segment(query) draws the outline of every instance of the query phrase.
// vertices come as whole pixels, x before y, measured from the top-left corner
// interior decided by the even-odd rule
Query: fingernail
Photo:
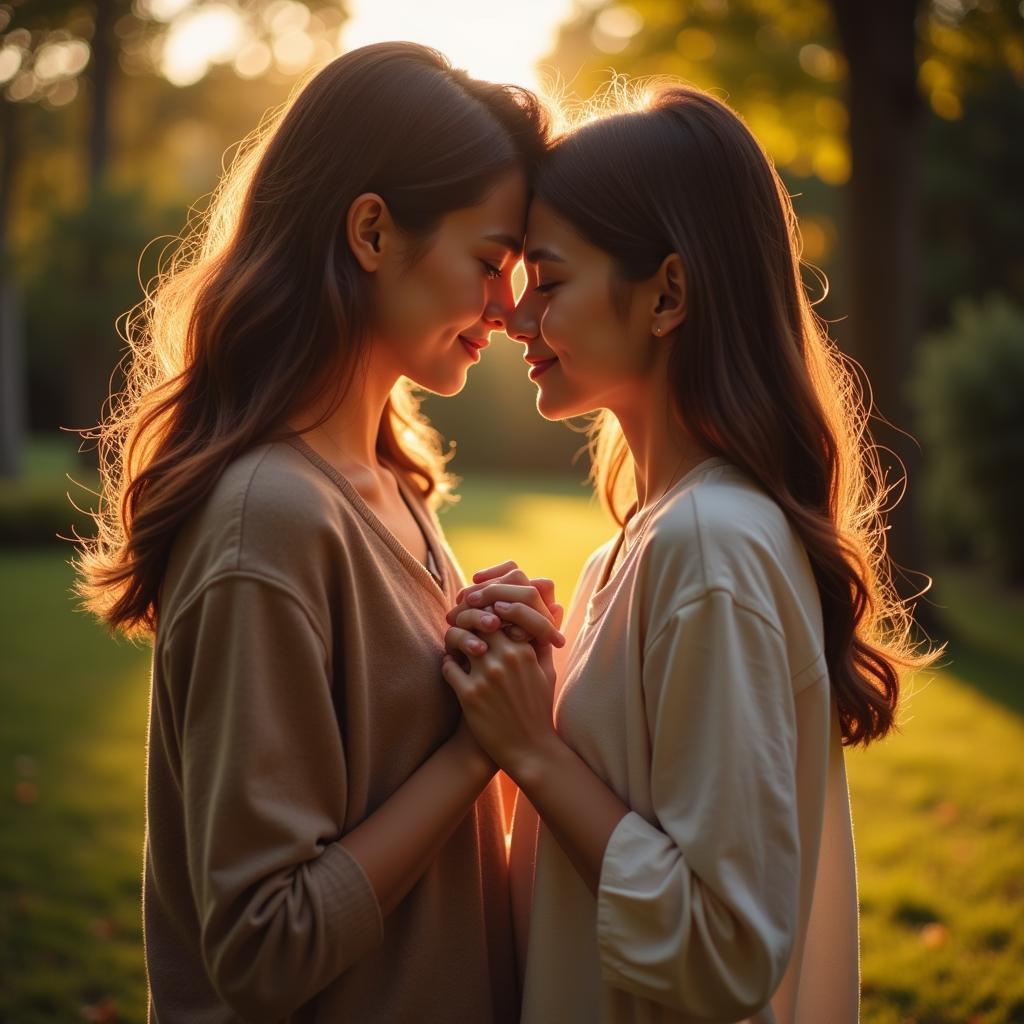
[[[470,604],[476,605],[481,603],[482,597],[479,591],[474,593],[470,594],[466,600]]]
[[[496,615],[486,614],[482,616],[481,620],[484,625],[490,627],[498,624],[499,620]]]
[[[476,651],[482,652],[487,650],[487,645],[481,641],[478,640],[470,643],[471,648]]]
[[[495,609],[498,611],[506,611],[510,610],[512,606],[511,603],[503,601],[496,601],[494,604]]]

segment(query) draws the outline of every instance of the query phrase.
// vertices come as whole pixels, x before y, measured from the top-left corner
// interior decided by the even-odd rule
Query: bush
[[[1024,312],[1004,297],[992,296],[981,302],[961,302],[955,306],[951,327],[927,340],[918,357],[911,391],[918,418],[918,432],[924,445],[924,478],[928,527],[942,555],[992,562],[999,574],[1012,581],[1024,582],[1024,534],[1018,523],[1024,504]]]
[[[27,440],[25,455],[25,471],[20,478],[0,480],[0,547],[48,545],[64,545],[71,557],[71,546],[59,537],[73,537],[76,530],[81,537],[95,535],[95,524],[88,514],[76,510],[75,505],[85,509],[93,508],[97,501],[98,477],[96,470],[84,461],[76,461],[73,442],[68,437],[35,435]]]
[[[4,487],[0,492],[0,546],[30,546],[62,543],[60,537],[73,537],[73,528],[82,536],[90,536],[96,532],[93,520],[72,507],[64,490],[35,485],[15,488]],[[72,493],[72,497],[81,505],[83,496]],[[73,493],[76,489],[69,484],[67,490]],[[69,559],[72,552],[68,544]]]

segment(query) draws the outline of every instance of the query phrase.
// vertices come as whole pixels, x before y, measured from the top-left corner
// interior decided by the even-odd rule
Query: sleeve
[[[796,803],[796,725],[788,662],[782,635],[760,616],[737,605],[729,593],[714,591],[678,609],[648,644],[643,667],[643,683],[651,741],[651,790],[655,823],[631,810],[614,830],[604,856],[598,894],[598,939],[604,980],[609,984],[701,1019],[746,1019],[765,1005],[781,982],[794,944],[799,890],[799,839]]]
[[[201,934],[201,950],[209,976],[223,1000],[250,1021],[279,1020],[314,996],[382,939],[382,916],[374,892],[359,864],[338,841],[344,821],[346,774],[341,735],[333,705],[328,654],[300,599],[279,583],[252,576],[230,576],[211,582],[172,624],[166,653],[169,678],[187,694],[179,726],[188,867]]]

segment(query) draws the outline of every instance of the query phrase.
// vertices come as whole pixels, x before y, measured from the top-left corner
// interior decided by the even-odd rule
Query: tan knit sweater
[[[439,672],[446,613],[462,580],[434,518],[408,486],[403,489],[430,543],[443,586],[396,540],[344,478],[302,441],[259,446],[233,462],[175,542],[163,588],[154,651],[148,747],[144,919],[151,1019],[161,1024],[251,1021],[328,1022],[487,1022],[519,1019],[498,784],[493,780],[414,888],[385,920],[362,869],[338,840],[382,804],[455,730],[460,710]]]

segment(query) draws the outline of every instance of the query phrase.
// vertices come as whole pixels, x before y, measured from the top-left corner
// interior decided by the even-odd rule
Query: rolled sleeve
[[[651,742],[651,787],[654,821],[632,811],[619,822],[606,848],[598,893],[598,941],[605,983],[696,1017],[734,1020],[754,1014],[767,1003],[781,981],[792,950],[796,927],[800,867],[796,793],[796,723],[785,644],[778,630],[758,614],[736,604],[729,592],[713,591],[675,611],[646,647],[643,680]]]
[[[201,949],[210,979],[226,1003],[249,1020],[276,1020],[296,1010],[382,940],[383,925],[378,901],[362,868],[340,842],[346,806],[346,773],[341,731],[334,711],[329,657],[321,635],[300,599],[280,583],[250,575],[232,575],[210,582],[173,622],[165,650],[168,675],[185,693],[179,724],[188,869],[201,930]]]

